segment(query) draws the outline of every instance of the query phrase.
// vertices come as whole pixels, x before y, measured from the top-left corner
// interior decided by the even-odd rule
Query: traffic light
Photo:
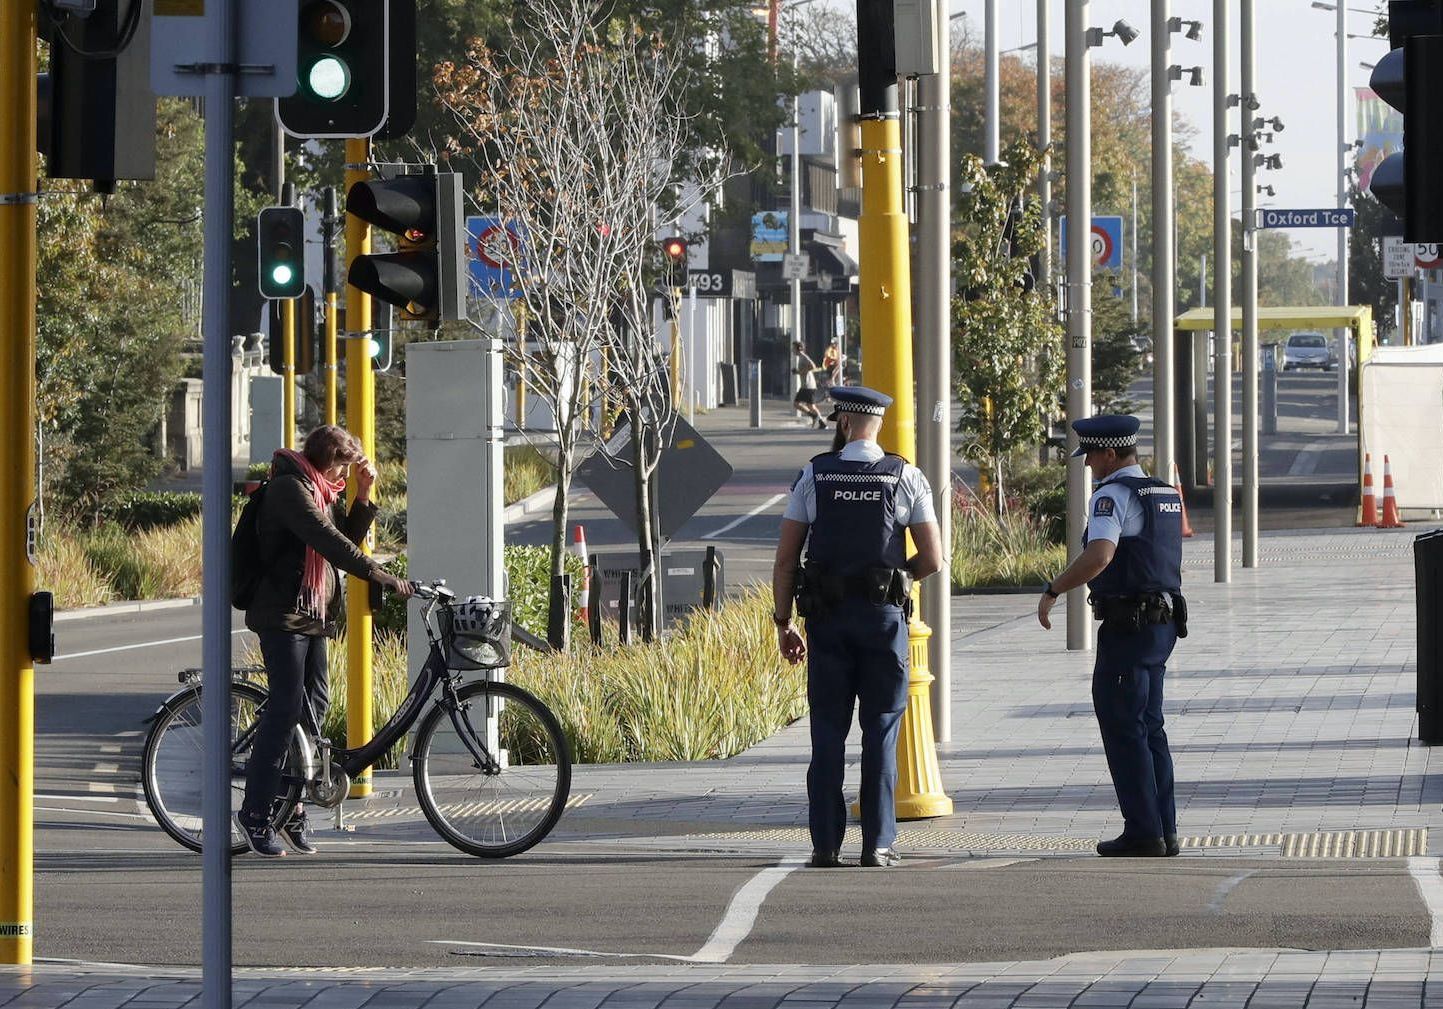
[[[405,318],[434,322],[454,321],[465,317],[466,270],[462,213],[461,179],[459,173],[437,173],[431,165],[423,172],[355,183],[347,194],[345,211],[396,237],[396,252],[361,255],[351,260],[347,280],[352,286],[402,310]]]
[[[1443,0],[1394,0],[1389,5],[1389,34],[1392,50],[1377,63],[1369,82],[1378,95],[1404,115],[1404,150],[1391,155],[1376,167],[1369,188],[1374,196],[1403,220],[1406,243],[1443,243],[1443,187],[1436,182],[1437,166],[1443,163],[1443,91]]]
[[[296,376],[310,374],[315,368],[317,352],[316,301],[314,289],[308,286],[294,303],[294,363]],[[270,369],[277,374],[284,374],[284,357],[282,300],[270,300],[268,304],[269,329],[268,356]]]
[[[258,216],[256,229],[258,248],[258,285],[262,297],[273,299],[288,299],[300,297],[306,288],[304,246],[304,213],[299,208],[287,206],[275,206],[262,209]]]
[[[373,327],[367,337],[367,351],[376,372],[387,372],[393,364],[394,329],[393,312],[391,305],[381,302],[373,306],[371,321]]]
[[[301,0],[298,28],[297,90],[293,96],[276,99],[276,115],[284,129],[295,137],[313,138],[368,137],[378,132],[387,122],[391,63],[388,52],[390,8],[402,0]],[[413,19],[415,0],[410,0]]]
[[[678,236],[671,236],[662,240],[661,246],[663,257],[663,282],[667,288],[679,288],[687,286],[688,278],[688,255],[687,240]]]

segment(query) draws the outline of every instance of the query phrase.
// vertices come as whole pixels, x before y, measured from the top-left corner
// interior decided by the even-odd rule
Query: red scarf
[[[327,561],[307,544],[298,605],[298,610],[301,614],[314,617],[324,623],[328,604]],[[310,484],[314,500],[321,513],[328,518],[331,505],[345,489],[345,479],[332,481],[316,468],[304,454],[288,449],[275,451],[274,458],[288,460],[298,467],[302,475]]]

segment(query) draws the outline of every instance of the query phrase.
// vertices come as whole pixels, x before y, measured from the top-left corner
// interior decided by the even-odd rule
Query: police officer
[[[901,863],[895,849],[896,739],[907,702],[910,583],[941,568],[941,540],[930,489],[922,473],[899,456],[884,452],[876,441],[890,397],[862,386],[833,388],[837,429],[833,451],[814,457],[795,480],[783,519],[773,573],[774,616],[781,654],[791,664],[807,658],[812,755],[807,778],[813,868],[839,867],[846,817],[843,793],[844,751],[856,701],[862,732],[861,790],[862,866],[887,868]],[[791,619],[794,594],[808,633],[805,640]],[[910,530],[918,551],[908,560],[905,533]],[[797,569],[804,541],[808,552],[799,587]]]
[[[1080,443],[1073,456],[1082,456],[1100,482],[1090,501],[1082,554],[1045,588],[1036,611],[1042,627],[1050,629],[1049,612],[1060,595],[1087,583],[1095,618],[1101,619],[1091,691],[1108,765],[1124,821],[1123,834],[1096,844],[1099,856],[1167,857],[1178,853],[1173,768],[1162,713],[1165,665],[1179,637],[1186,635],[1186,606],[1181,593],[1181,499],[1176,489],[1146,475],[1136,461],[1138,419],[1130,416],[1102,415],[1073,422]]]

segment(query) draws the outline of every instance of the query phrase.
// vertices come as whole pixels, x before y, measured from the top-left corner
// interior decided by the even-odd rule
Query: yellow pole
[[[325,384],[325,424],[335,425],[338,420],[337,314],[338,298],[335,290],[326,293],[326,311],[323,354],[323,368]]]
[[[372,738],[372,622],[368,584],[358,578],[347,577],[347,746],[354,749]],[[365,454],[374,459],[374,374],[365,339],[349,339],[346,343],[346,369],[347,387],[346,422],[348,430],[360,439]],[[370,142],[365,138],[346,139],[346,189],[369,178]],[[370,296],[353,287],[347,287],[348,329],[351,333],[369,331],[371,324]],[[370,251],[370,226],[355,215],[346,214],[346,263]],[[355,799],[372,793],[369,767],[354,777],[349,795]],[[369,554],[371,547],[370,535],[361,548]],[[347,500],[354,500],[355,486],[349,486]]]
[[[36,155],[36,4],[13,3],[0,10],[0,431],[0,471],[7,479],[0,495],[0,964],[30,964],[32,959],[33,915],[33,803],[34,667],[28,651],[27,611],[34,584],[32,541],[35,496],[35,354],[37,242],[36,209],[38,174]]]
[[[283,427],[283,447],[289,450],[296,449],[296,387],[295,383],[296,361],[296,340],[295,335],[296,303],[294,299],[284,299],[280,306],[282,327]]]
[[[879,439],[883,448],[911,460],[916,459],[916,414],[913,379],[911,297],[908,227],[902,196],[902,149],[899,120],[896,113],[874,113],[861,121],[863,184],[859,232],[860,244],[859,283],[862,352],[865,384],[894,397]],[[934,679],[928,667],[928,641],[932,631],[915,616],[909,627],[910,676],[908,705],[897,742],[898,775],[895,812],[900,820],[950,815],[954,806],[943,791],[933,735],[929,687]]]

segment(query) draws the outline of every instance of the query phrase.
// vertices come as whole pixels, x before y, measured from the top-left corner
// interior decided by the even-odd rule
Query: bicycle
[[[309,704],[288,748],[280,793],[272,807],[272,821],[278,828],[302,799],[327,809],[340,806],[355,775],[378,761],[419,722],[409,756],[420,810],[437,833],[457,849],[478,857],[503,858],[526,851],[548,835],[563,813],[570,791],[571,757],[558,720],[538,698],[515,685],[492,679],[465,682],[461,673],[501,669],[510,662],[509,606],[483,598],[458,600],[443,581],[415,585],[415,594],[427,602],[422,612],[429,648],[427,660],[396,712],[365,746],[341,749],[322,736]],[[199,669],[180,673],[181,688],[165,700],[153,716],[142,754],[142,782],[145,800],[157,824],[173,839],[193,851],[201,851],[202,702]],[[246,762],[268,694],[253,678],[264,667],[242,667],[231,672],[231,808],[238,811],[244,791]],[[233,855],[249,850],[234,821],[229,836]],[[436,701],[422,711],[434,691]]]

